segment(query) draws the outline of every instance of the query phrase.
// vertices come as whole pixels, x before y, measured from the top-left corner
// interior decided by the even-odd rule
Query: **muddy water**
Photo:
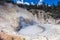
[[[45,31],[45,28],[39,25],[40,24],[32,20],[30,20],[27,22],[25,18],[21,16],[20,19],[20,27],[21,29],[19,31],[20,34],[25,35],[31,36],[32,35],[36,35],[37,33],[41,33]]]

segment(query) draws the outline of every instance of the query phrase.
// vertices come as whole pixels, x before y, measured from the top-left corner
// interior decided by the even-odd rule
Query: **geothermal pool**
[[[36,22],[32,20],[28,22],[27,23],[23,17],[20,17],[20,25],[21,29],[19,31],[20,34],[23,35],[32,36],[38,34],[38,33],[46,35],[46,33],[51,31],[51,29],[50,24],[48,27],[47,23],[45,26],[45,24],[41,24]]]

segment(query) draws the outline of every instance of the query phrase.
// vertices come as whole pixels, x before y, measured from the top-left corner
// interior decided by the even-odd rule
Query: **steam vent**
[[[3,4],[0,4],[0,40],[60,40],[60,25],[57,23],[60,22],[59,18],[58,20],[57,20],[50,16],[48,15],[52,12],[45,12],[44,10],[34,9],[26,10],[28,9],[20,7],[17,5],[12,3],[8,3],[4,2]]]

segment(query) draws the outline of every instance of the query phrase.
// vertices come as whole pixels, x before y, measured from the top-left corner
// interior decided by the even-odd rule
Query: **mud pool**
[[[32,36],[37,34],[40,33],[46,35],[46,33],[51,31],[51,29],[50,24],[48,27],[47,23],[45,26],[45,24],[41,24],[36,22],[32,20],[27,22],[26,21],[24,18],[25,17],[20,17],[20,28],[19,33],[22,35]]]

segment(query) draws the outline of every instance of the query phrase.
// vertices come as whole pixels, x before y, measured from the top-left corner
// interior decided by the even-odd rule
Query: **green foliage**
[[[54,14],[50,14],[51,17],[54,17]]]

